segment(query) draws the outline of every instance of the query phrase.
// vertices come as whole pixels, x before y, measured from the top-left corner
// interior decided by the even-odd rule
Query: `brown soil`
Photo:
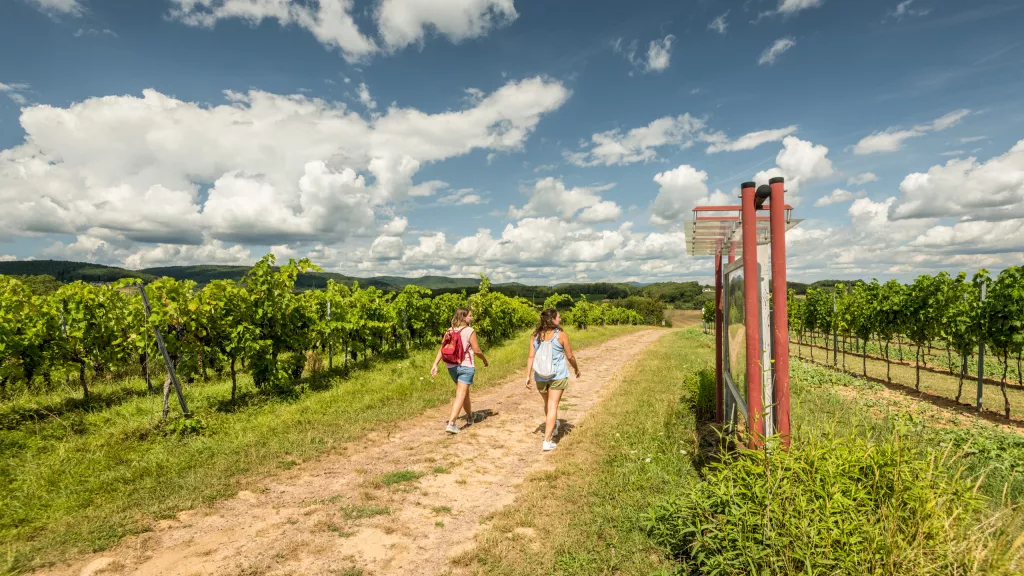
[[[486,418],[452,437],[442,431],[449,407],[434,408],[421,416],[349,445],[345,451],[298,467],[266,482],[263,491],[245,492],[207,508],[183,512],[176,519],[159,522],[153,531],[126,539],[111,550],[38,572],[44,574],[101,575],[321,575],[350,573],[420,575],[447,573],[450,559],[473,546],[474,535],[491,513],[514,501],[520,484],[533,472],[550,468],[549,454],[541,451],[542,404],[536,391],[528,391],[518,373],[504,383],[473,397],[474,410],[486,413]],[[575,424],[598,402],[621,366],[669,331],[649,329],[579,351],[577,355],[584,377],[571,382],[560,411],[562,435],[571,434]],[[385,487],[384,474],[411,470],[424,476]]]

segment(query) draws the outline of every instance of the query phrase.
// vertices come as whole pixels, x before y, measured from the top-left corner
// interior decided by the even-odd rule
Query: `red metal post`
[[[723,301],[722,256],[721,250],[717,250],[715,257],[715,324],[714,328],[716,345],[716,423],[724,424],[724,401],[723,362]]]
[[[775,177],[769,181],[771,187],[770,206],[771,275],[771,286],[773,303],[774,349],[774,364],[775,380],[774,387],[777,433],[781,435],[784,447],[790,445],[789,339],[787,301],[788,286],[787,281],[785,232],[786,228],[784,201],[784,177]]]
[[[733,263],[736,258],[736,242],[731,240],[730,245],[730,249],[728,259],[728,263]]]
[[[759,281],[758,277],[756,215],[755,200],[755,183],[748,182],[741,185],[743,266],[744,284],[744,310],[746,341],[746,371],[748,419],[751,449],[759,448],[763,444],[764,426],[763,415],[761,350]]]

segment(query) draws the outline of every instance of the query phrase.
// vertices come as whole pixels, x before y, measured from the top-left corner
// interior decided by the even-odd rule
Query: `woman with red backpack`
[[[475,421],[471,406],[469,390],[475,376],[475,357],[479,357],[485,368],[489,363],[480,348],[475,331],[471,326],[473,318],[471,309],[459,308],[452,318],[451,327],[446,333],[431,369],[431,377],[437,377],[439,363],[443,360],[452,379],[457,384],[457,391],[446,427],[446,431],[452,434],[460,432],[456,422],[462,407],[466,412],[467,427]]]

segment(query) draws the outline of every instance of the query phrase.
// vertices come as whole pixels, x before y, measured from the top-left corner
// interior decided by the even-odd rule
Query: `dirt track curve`
[[[126,539],[113,549],[36,573],[71,575],[322,575],[343,573],[348,568],[363,568],[365,574],[429,575],[447,572],[450,559],[472,546],[473,536],[489,514],[513,502],[519,486],[529,474],[550,466],[549,454],[540,452],[543,411],[538,393],[526,390],[519,370],[513,377],[473,397],[474,410],[488,412],[487,418],[450,437],[442,431],[449,406],[439,408],[348,445],[347,450],[299,466],[267,481],[263,492],[246,492],[206,508],[183,512],[176,519],[158,522],[153,531]],[[622,367],[668,330],[649,329],[578,351],[583,378],[571,382],[563,401],[563,439],[601,397]],[[379,479],[385,474],[403,469],[425,474],[420,479],[386,486]]]

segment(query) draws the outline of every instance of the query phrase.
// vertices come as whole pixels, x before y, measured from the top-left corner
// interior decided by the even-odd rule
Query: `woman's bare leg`
[[[540,395],[542,399],[543,407],[545,418],[545,423],[546,421],[548,406],[548,391],[540,391]]]
[[[451,424],[455,423],[460,411],[464,405],[468,406],[469,400],[469,389],[470,385],[463,382],[457,382],[457,393],[452,406],[450,417],[448,422]]]
[[[469,387],[467,384],[465,398],[462,406],[466,413],[467,421],[468,422],[472,423],[472,413]],[[462,386],[462,384],[459,385]]]
[[[545,441],[551,441],[557,419],[559,402],[564,390],[551,390],[547,395],[545,433]]]

